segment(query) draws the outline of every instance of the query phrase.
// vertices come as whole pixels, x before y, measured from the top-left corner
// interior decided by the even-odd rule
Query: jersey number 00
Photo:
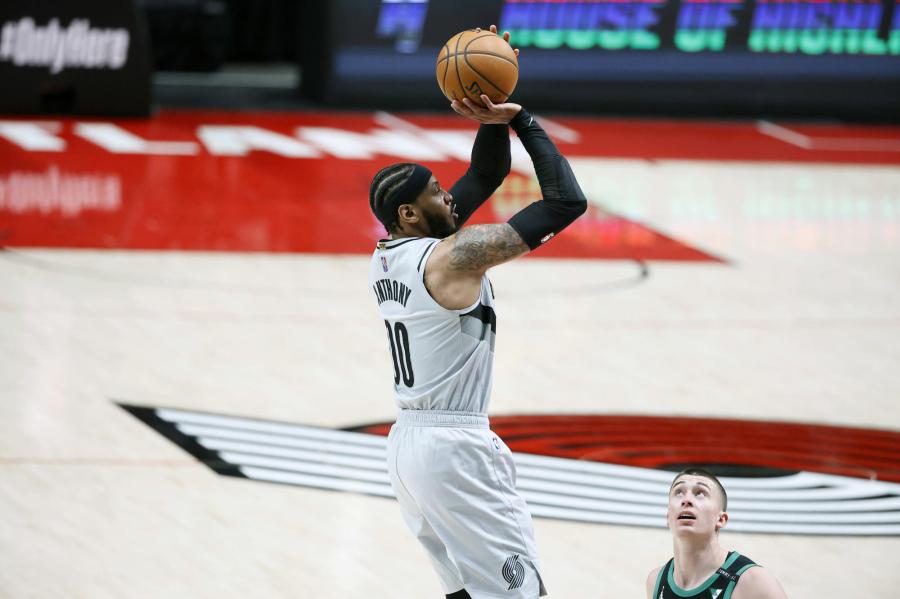
[[[408,331],[402,322],[397,322],[392,329],[390,322],[385,320],[393,361],[395,385],[400,383],[401,377],[405,386],[412,387],[414,383],[414,377],[410,352]]]

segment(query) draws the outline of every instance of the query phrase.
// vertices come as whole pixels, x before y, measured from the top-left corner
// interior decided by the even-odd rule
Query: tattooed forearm
[[[463,228],[454,235],[454,244],[449,256],[449,266],[451,270],[464,271],[479,271],[504,262],[528,252],[529,248],[515,230],[507,223],[497,225],[476,225]]]

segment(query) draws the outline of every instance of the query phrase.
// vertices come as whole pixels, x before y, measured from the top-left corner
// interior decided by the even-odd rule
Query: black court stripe
[[[185,434],[178,430],[176,424],[164,420],[158,417],[153,408],[130,405],[119,403],[121,408],[186,452],[213,471],[221,475],[233,476],[246,478],[239,470],[238,466],[222,459],[217,451],[208,449],[202,446],[196,438]]]
[[[438,242],[434,241],[428,245],[425,250],[422,254],[418,263],[417,267],[417,271],[421,271],[421,269],[422,263],[429,250]]]

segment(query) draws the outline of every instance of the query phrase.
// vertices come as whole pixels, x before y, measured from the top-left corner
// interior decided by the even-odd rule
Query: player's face
[[[456,232],[458,215],[451,194],[442,188],[436,178],[432,175],[425,189],[417,198],[417,203],[423,212],[425,220],[429,228],[429,236],[439,238],[444,238]]]
[[[712,481],[704,477],[692,475],[685,475],[678,478],[673,485],[669,493],[667,520],[669,529],[676,535],[688,534],[710,535],[727,523],[727,514],[722,511],[722,498],[716,486]]]

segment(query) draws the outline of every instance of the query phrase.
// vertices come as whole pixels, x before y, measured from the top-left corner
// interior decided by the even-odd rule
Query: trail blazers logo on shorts
[[[512,451],[517,466],[517,487],[534,516],[585,522],[665,528],[668,489],[674,472],[689,464],[705,465],[721,475],[729,494],[730,531],[793,534],[900,536],[900,432],[791,423],[647,416],[541,415],[491,417],[491,427]],[[393,498],[386,465],[388,422],[341,430],[201,412],[120,404],[124,409],[219,474],[262,481]],[[505,580],[514,585],[521,563],[512,555],[501,570]],[[690,435],[672,434],[680,430],[696,431]]]
[[[509,583],[508,590],[517,589],[521,587],[524,581],[525,573],[524,565],[520,561],[520,556],[516,554],[508,557],[502,568],[502,574],[505,581]]]

